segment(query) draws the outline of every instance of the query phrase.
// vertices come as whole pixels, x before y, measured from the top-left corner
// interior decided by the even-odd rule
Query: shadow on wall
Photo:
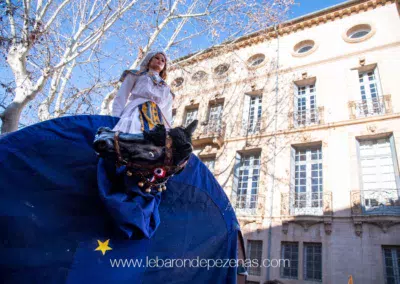
[[[400,268],[400,263],[397,263],[396,258],[400,258],[400,216],[396,210],[388,212],[384,215],[368,213],[361,205],[352,202],[353,206],[340,210],[332,211],[332,205],[324,208],[321,215],[311,215],[312,210],[297,216],[294,210],[286,211],[288,215],[281,214],[281,218],[273,217],[271,229],[268,225],[268,218],[261,216],[251,216],[237,213],[244,239],[247,259],[258,259],[260,264],[267,260],[271,267],[247,267],[248,274],[246,283],[251,284],[281,283],[290,284],[297,284],[312,281],[326,284],[347,283],[349,276],[353,277],[355,283],[371,284],[382,283],[396,277],[393,271]],[[272,265],[275,260],[289,260],[289,265],[285,266],[285,262],[279,262],[279,266]],[[345,198],[337,196],[333,195],[333,198]],[[268,278],[273,280],[264,280]]]

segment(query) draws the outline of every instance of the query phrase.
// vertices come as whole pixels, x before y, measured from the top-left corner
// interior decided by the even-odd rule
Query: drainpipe
[[[273,137],[274,148],[273,149],[273,156],[271,168],[272,170],[271,175],[272,173],[272,178],[270,190],[270,197],[269,204],[270,202],[269,213],[269,223],[268,232],[267,255],[267,259],[271,260],[272,232],[272,228],[273,206],[274,195],[275,179],[275,173],[277,149],[277,139],[276,135],[277,127],[278,103],[279,87],[279,46],[280,40],[278,31],[278,27],[276,24],[274,27],[276,34],[277,38],[276,57],[276,77],[275,96],[275,100],[274,123],[274,130],[275,134]],[[270,277],[270,266],[267,267],[266,276],[267,280],[271,280]]]

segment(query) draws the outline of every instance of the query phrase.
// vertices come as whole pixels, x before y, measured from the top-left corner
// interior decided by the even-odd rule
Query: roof
[[[326,8],[289,20],[277,25],[271,26],[265,29],[257,31],[234,40],[235,44],[234,49],[240,48],[267,40],[267,39],[276,37],[277,34],[282,35],[323,23],[327,21],[339,18],[363,11],[365,11],[371,7],[375,8],[377,6],[395,2],[395,0],[351,0]],[[186,55],[172,61],[172,63],[178,63],[187,59],[190,59],[183,65],[188,65],[197,61],[203,60],[212,56],[213,55],[217,55],[216,52],[234,41],[230,40],[222,43],[217,46],[213,46],[209,48]],[[171,69],[175,69],[173,66]]]

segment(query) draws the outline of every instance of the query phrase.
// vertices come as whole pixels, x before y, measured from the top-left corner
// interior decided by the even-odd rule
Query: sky
[[[290,18],[294,18],[302,16],[322,9],[333,6],[340,3],[346,2],[348,1],[340,0],[295,0],[296,4],[292,8]]]

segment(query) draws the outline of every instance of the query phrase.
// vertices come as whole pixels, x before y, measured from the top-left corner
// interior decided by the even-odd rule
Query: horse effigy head
[[[196,119],[186,127],[177,127],[167,131],[163,125],[156,125],[152,130],[143,132],[143,134],[133,134],[116,132],[106,127],[99,128],[96,134],[93,146],[98,155],[103,158],[115,160],[119,165],[123,165],[127,167],[127,175],[137,175],[143,178],[143,185],[148,187],[158,185],[164,186],[168,176],[179,173],[184,167],[193,150],[191,137],[197,126],[198,121]]]

